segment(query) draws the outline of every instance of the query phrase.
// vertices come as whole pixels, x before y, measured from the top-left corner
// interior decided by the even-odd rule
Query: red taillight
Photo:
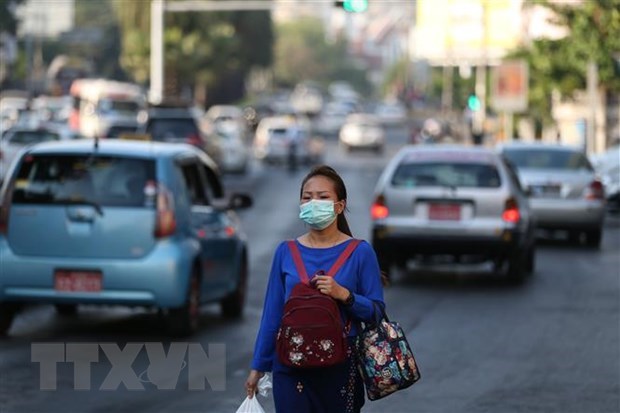
[[[383,195],[379,195],[376,199],[374,203],[372,204],[370,213],[373,220],[382,219],[387,218],[389,214],[389,210],[385,203],[385,199]]]
[[[235,228],[231,226],[226,226],[224,229],[224,231],[227,237],[231,237],[235,235]]]
[[[598,180],[594,180],[586,189],[584,192],[585,199],[590,200],[601,200],[605,199],[604,187],[602,183]]]
[[[203,143],[201,138],[199,135],[195,134],[192,134],[188,136],[186,140],[186,143],[196,146],[201,147]]]
[[[504,210],[502,214],[502,219],[506,222],[513,223],[517,223],[520,219],[520,213],[518,205],[514,199],[510,198],[506,202]]]
[[[156,213],[155,238],[162,238],[172,235],[176,229],[176,224],[174,206],[174,201],[171,193],[164,186],[160,184],[157,190],[156,209]],[[148,182],[145,187],[145,193],[150,189],[149,185],[152,185],[152,182]]]

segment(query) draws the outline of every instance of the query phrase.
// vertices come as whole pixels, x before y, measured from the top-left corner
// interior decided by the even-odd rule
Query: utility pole
[[[487,106],[486,100],[487,90],[486,84],[488,60],[488,26],[487,22],[488,18],[487,0],[481,0],[482,12],[481,24],[483,29],[482,48],[482,55],[480,63],[476,68],[475,73],[476,78],[475,93],[479,100],[480,104],[480,109],[474,113],[472,135],[475,144],[483,144],[485,131],[486,114]]]
[[[589,110],[587,125],[586,144],[586,149],[588,153],[598,153],[602,149],[599,144],[598,146],[596,128],[598,101],[598,69],[596,63],[590,60],[587,67],[587,91]]]

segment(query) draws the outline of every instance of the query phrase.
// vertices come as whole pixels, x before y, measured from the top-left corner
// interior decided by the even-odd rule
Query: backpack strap
[[[347,246],[346,248],[340,255],[336,261],[332,266],[328,272],[327,275],[331,277],[334,277],[339,269],[345,262],[359,244],[361,240],[353,238]]]
[[[301,255],[295,240],[289,240],[287,243],[290,250],[292,254],[292,257],[294,262],[300,279],[304,284],[309,285],[309,278],[302,260]]]
[[[309,278],[302,259],[301,254],[295,240],[288,240],[287,244],[290,250],[300,279],[304,284],[309,285]],[[342,253],[339,256],[326,275],[332,277],[334,277],[337,272],[359,244],[361,240],[353,238]]]

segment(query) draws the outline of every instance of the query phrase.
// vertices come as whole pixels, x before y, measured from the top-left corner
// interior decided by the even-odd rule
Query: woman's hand
[[[247,396],[251,399],[257,392],[258,381],[264,376],[265,372],[260,372],[256,370],[251,370],[246,380],[245,385]]]
[[[348,297],[350,293],[348,289],[338,284],[332,277],[323,275],[317,275],[312,278],[312,282],[317,289],[322,293],[331,297],[337,300],[344,302]]]

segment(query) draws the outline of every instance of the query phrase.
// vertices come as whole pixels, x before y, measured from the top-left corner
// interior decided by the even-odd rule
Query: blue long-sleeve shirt
[[[268,283],[260,326],[256,340],[252,365],[252,369],[263,372],[272,371],[272,366],[275,355],[275,345],[276,337],[281,321],[284,305],[290,294],[293,287],[300,282],[292,255],[286,242],[282,242],[277,248],[274,255]],[[372,321],[374,317],[374,302],[384,307],[383,292],[379,267],[376,255],[373,249],[366,241],[362,240],[334,277],[339,284],[353,293],[355,297],[354,304],[347,309],[347,315],[355,321]],[[307,247],[296,241],[309,277],[321,270],[327,272],[351,240],[345,242],[329,248],[313,248]],[[354,321],[349,336],[357,334]]]

